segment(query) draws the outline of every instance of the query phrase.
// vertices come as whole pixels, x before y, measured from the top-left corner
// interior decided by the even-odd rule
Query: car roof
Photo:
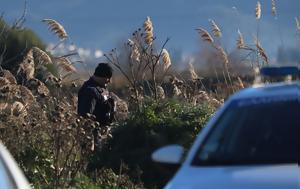
[[[14,188],[21,189],[29,189],[31,188],[28,182],[21,169],[18,165],[13,157],[7,149],[2,143],[0,140],[0,159],[5,167],[8,175],[9,175],[11,180],[15,186]],[[0,184],[2,184],[1,182]]]
[[[232,100],[239,99],[249,98],[266,97],[270,97],[279,96],[283,97],[285,96],[294,97],[298,97],[300,94],[300,84],[297,82],[282,82],[278,83],[266,84],[255,85],[251,87],[241,90],[233,95],[230,99]]]

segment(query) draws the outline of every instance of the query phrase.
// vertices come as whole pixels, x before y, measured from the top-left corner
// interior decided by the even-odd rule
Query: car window
[[[233,101],[217,122],[200,147],[193,161],[193,165],[203,165],[252,164],[287,163],[297,163],[300,159],[300,110],[300,104],[298,100],[285,99],[276,101],[268,99],[269,100],[247,101],[243,102],[239,101]]]
[[[0,159],[0,185],[2,189],[14,189],[16,188],[13,181],[12,181],[9,173],[6,167],[3,163],[2,159]]]

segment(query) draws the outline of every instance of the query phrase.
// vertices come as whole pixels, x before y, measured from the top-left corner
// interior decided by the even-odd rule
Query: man
[[[106,63],[99,63],[95,70],[94,75],[89,78],[83,85],[80,89],[78,93],[78,114],[86,117],[87,113],[92,114],[96,117],[96,121],[98,121],[102,127],[109,124],[113,121],[114,111],[114,101],[109,95],[107,88],[107,84],[110,83],[113,71],[110,65]]]
[[[85,117],[88,113],[93,115],[96,117],[96,121],[100,122],[100,127],[103,127],[108,125],[113,121],[114,117],[115,108],[114,101],[109,95],[107,88],[107,84],[110,83],[113,71],[109,64],[105,63],[99,63],[95,70],[94,75],[92,76],[83,84],[78,93],[78,114]],[[96,151],[101,151],[101,132],[99,128],[95,128],[93,132],[94,138],[94,144],[92,147],[93,150],[96,146]]]

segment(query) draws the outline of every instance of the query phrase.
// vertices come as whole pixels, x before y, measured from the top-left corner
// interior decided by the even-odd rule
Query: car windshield
[[[297,99],[289,100],[291,99],[271,100],[266,98],[265,100],[255,100],[251,99],[233,101],[214,126],[202,144],[199,148],[193,161],[193,165],[234,165],[257,164],[272,164],[299,163],[300,157],[300,104]]]

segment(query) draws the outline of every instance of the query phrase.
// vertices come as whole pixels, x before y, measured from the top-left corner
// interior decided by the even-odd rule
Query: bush
[[[176,143],[182,145],[187,149],[190,147],[197,134],[202,128],[214,110],[209,104],[204,104],[196,106],[192,106],[189,104],[184,104],[174,101],[167,101],[157,103],[153,101],[149,101],[144,106],[141,112],[137,112],[131,115],[128,120],[114,130],[112,134],[113,137],[108,143],[101,153],[94,156],[91,160],[91,167],[100,168],[104,166],[112,169],[117,172],[122,171],[127,173],[134,182],[138,183],[142,182],[148,188],[162,187],[174,172],[162,171],[160,167],[152,162],[150,158],[153,151],[162,146]],[[128,166],[126,170],[123,165]]]
[[[75,181],[74,188],[89,189],[129,189],[142,188],[142,186],[140,185],[136,185],[132,182],[130,180],[127,175],[118,175],[113,172],[113,170],[109,169],[101,169],[96,175],[96,179],[93,180],[87,176],[83,174],[78,174],[75,179]]]
[[[0,34],[0,54],[4,53],[3,59],[1,63],[1,64],[5,69],[12,70],[17,67],[16,65],[23,59],[23,55],[28,52],[28,50],[35,46],[45,50],[45,46],[41,40],[31,29],[26,29],[28,28],[22,29],[18,28],[9,26],[4,20],[0,18],[0,31],[4,31]]]

